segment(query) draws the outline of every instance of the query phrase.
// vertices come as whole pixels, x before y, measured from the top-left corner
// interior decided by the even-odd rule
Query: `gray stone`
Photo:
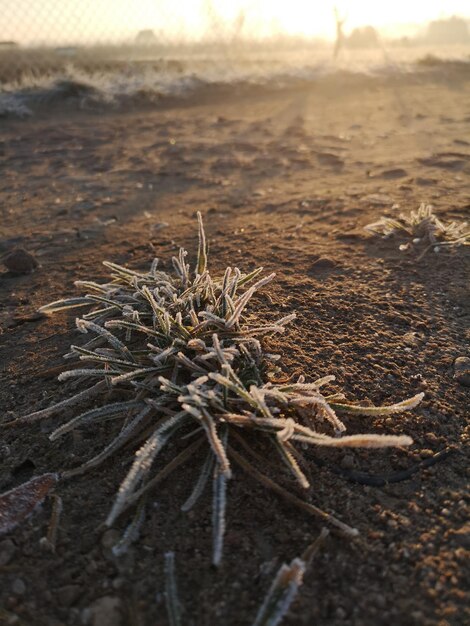
[[[73,605],[82,593],[82,589],[80,585],[70,584],[72,585],[67,585],[57,590],[57,599],[60,605],[64,607],[69,607]]]
[[[156,231],[161,230],[170,226],[169,225],[167,222],[159,222],[152,225],[152,229]]]
[[[466,357],[457,357],[454,362],[454,377],[461,385],[466,386],[470,386],[470,358]]]
[[[342,459],[340,464],[342,469],[353,469],[355,462],[354,456],[351,454],[346,454]]]
[[[90,622],[91,626],[122,626],[123,620],[122,602],[119,597],[109,596],[105,596],[96,600],[90,607]]]
[[[16,547],[14,543],[11,539],[6,539],[0,542],[0,566],[5,566],[10,562],[14,555],[16,551]]]
[[[114,545],[119,541],[121,537],[121,533],[114,529],[107,529],[104,533],[101,539],[101,544],[105,550],[111,550]]]
[[[23,595],[26,591],[26,586],[23,580],[19,578],[18,578],[13,581],[11,588],[13,594],[19,596]]]

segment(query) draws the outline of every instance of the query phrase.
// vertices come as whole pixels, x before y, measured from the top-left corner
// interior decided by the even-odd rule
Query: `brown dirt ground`
[[[416,441],[411,448],[391,451],[313,451],[311,458],[312,487],[305,497],[361,530],[360,540],[351,542],[333,533],[306,576],[303,589],[285,621],[286,626],[469,625],[468,420],[468,390],[453,378],[453,360],[468,353],[468,251],[428,253],[419,263],[397,250],[398,242],[373,239],[361,229],[397,204],[405,211],[430,201],[442,217],[462,219],[470,207],[470,92],[468,78],[416,76],[398,80],[326,81],[289,92],[222,94],[214,101],[193,101],[137,112],[45,112],[28,121],[1,121],[0,158],[1,253],[17,243],[35,254],[41,266],[29,275],[0,274],[0,404],[6,421],[67,396],[71,391],[44,370],[62,363],[61,356],[74,339],[72,314],[41,320],[28,319],[38,306],[73,292],[73,280],[104,277],[103,259],[145,268],[155,255],[167,260],[179,245],[196,250],[195,210],[204,214],[214,272],[234,263],[247,270],[261,264],[279,277],[256,302],[260,314],[298,312],[298,319],[273,346],[282,353],[285,372],[305,372],[310,379],[333,372],[350,399],[392,402],[425,390],[426,398],[415,411],[395,418],[347,419],[349,432],[407,433]],[[122,562],[112,560],[101,526],[129,460],[130,452],[92,473],[57,487],[64,503],[56,554],[47,553],[38,545],[50,520],[51,502],[9,536],[17,547],[12,561],[0,568],[0,606],[29,626],[84,625],[97,598],[116,598],[121,613],[112,624],[139,626],[167,624],[163,600],[163,553],[174,548],[186,625],[249,625],[279,563],[299,555],[320,530],[321,524],[267,491],[238,468],[230,484],[225,559],[219,572],[210,567],[210,497],[208,493],[188,517],[178,509],[190,489],[197,464],[179,469],[155,494],[139,541]],[[55,422],[0,433],[0,491],[4,491],[40,473],[73,466],[102,448],[108,426],[97,432],[90,429],[51,444],[46,436]],[[452,456],[402,482],[377,488],[351,483],[329,469],[346,465],[377,475],[405,468],[449,446],[456,447]],[[285,473],[283,484],[295,490]],[[26,584],[18,594],[18,578]]]

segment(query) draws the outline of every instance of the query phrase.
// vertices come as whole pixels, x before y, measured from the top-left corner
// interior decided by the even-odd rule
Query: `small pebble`
[[[117,577],[112,581],[112,585],[114,589],[118,590],[125,586],[126,581],[125,580],[125,579],[121,577]]]
[[[470,386],[470,358],[461,356],[455,359],[454,364],[454,379],[459,383],[464,386]]]
[[[458,545],[466,550],[470,550],[470,524],[468,524],[455,531],[452,535],[453,539]]]
[[[384,595],[377,593],[371,597],[371,598],[373,602],[378,608],[383,609],[386,607],[386,599]]]
[[[98,572],[99,567],[96,561],[92,559],[87,565],[86,564],[85,571],[89,574],[94,574],[97,570]]]
[[[15,248],[4,255],[1,259],[1,261],[6,268],[10,271],[17,274],[26,274],[32,272],[38,265],[38,263],[34,256],[23,248]]]
[[[342,459],[340,464],[342,469],[352,469],[354,466],[354,456],[351,454],[346,454]]]
[[[78,585],[70,584],[58,589],[57,594],[57,599],[59,604],[64,607],[69,607],[73,605],[82,593],[82,588]]]
[[[335,617],[340,620],[344,620],[345,619],[347,615],[346,611],[342,607],[338,607],[335,612]]]
[[[89,613],[91,626],[121,626],[123,622],[122,602],[118,597],[110,596],[104,596],[95,601],[90,607],[90,611]]]
[[[422,624],[424,619],[424,615],[422,611],[418,610],[411,612],[411,617],[412,617],[416,624]]]
[[[109,529],[104,532],[101,541],[102,547],[109,550],[120,540],[121,534],[117,530],[113,529]]]
[[[316,260],[313,264],[313,269],[317,270],[324,270],[331,269],[335,268],[337,264],[336,263],[335,261],[327,257],[320,257],[320,258]]]
[[[81,618],[81,623],[83,626],[87,626],[90,624],[91,618],[91,611],[90,607],[86,607],[81,611],[80,620]]]
[[[23,595],[26,591],[26,586],[23,580],[19,578],[18,578],[13,581],[11,588],[12,593],[19,596]]]
[[[434,456],[434,452],[432,450],[428,449],[422,449],[419,453],[421,459],[432,458],[430,457]]]
[[[6,565],[10,562],[16,551],[16,547],[14,543],[11,539],[4,539],[0,544],[0,567]]]

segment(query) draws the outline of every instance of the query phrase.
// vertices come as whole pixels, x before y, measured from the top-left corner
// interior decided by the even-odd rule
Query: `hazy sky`
[[[337,6],[341,15],[346,18],[345,25],[346,32],[357,26],[369,24],[390,31],[393,26],[399,24],[419,24],[433,19],[459,14],[470,18],[470,0],[393,0],[386,2],[379,0],[152,0],[0,0],[0,40],[14,39],[23,42],[40,41],[57,42],[101,41],[132,38],[139,29],[150,28],[171,38],[175,35],[182,35],[200,37],[210,23],[226,23],[221,28],[230,28],[243,10],[245,17],[243,28],[245,33],[264,35],[279,31],[291,34],[301,34],[333,38],[335,30],[333,6]]]

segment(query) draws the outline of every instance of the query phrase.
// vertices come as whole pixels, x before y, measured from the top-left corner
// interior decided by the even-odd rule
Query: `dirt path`
[[[470,621],[467,602],[470,529],[468,522],[468,390],[453,378],[453,360],[468,351],[469,293],[469,259],[467,250],[426,255],[420,263],[398,251],[398,243],[370,238],[362,227],[383,214],[416,208],[422,202],[432,202],[441,217],[463,219],[470,209],[470,92],[468,82],[421,80],[397,83],[366,80],[359,86],[330,85],[288,93],[240,96],[139,113],[51,115],[20,122],[0,122],[0,253],[17,244],[34,253],[41,266],[31,275],[0,274],[0,403],[3,419],[17,417],[67,396],[68,390],[44,370],[62,364],[61,356],[75,339],[72,316],[60,315],[45,320],[27,321],[38,306],[73,292],[73,280],[104,277],[103,259],[144,268],[155,255],[167,260],[181,244],[193,253],[196,245],[195,210],[204,213],[214,273],[229,264],[249,269],[259,265],[277,273],[277,280],[257,302],[260,314],[297,311],[298,319],[273,347],[282,354],[282,367],[289,372],[303,372],[310,378],[332,373],[349,398],[389,403],[425,390],[426,398],[417,410],[400,418],[373,418],[364,430],[364,418],[348,419],[349,432],[407,433],[416,441],[412,448],[392,451],[314,452],[322,466],[311,461],[312,486],[307,498],[361,530],[361,538],[353,543],[332,535],[310,572],[285,625],[338,625],[462,626]],[[130,458],[124,454],[101,470],[59,486],[64,505],[56,555],[45,552],[38,546],[50,518],[50,502],[12,536],[15,554],[0,567],[0,606],[30,626],[106,624],[95,616],[102,606],[119,608],[112,625],[166,625],[163,597],[163,553],[174,548],[188,625],[249,625],[280,561],[298,555],[318,533],[321,525],[283,502],[238,470],[230,485],[225,563],[218,573],[210,567],[210,496],[187,517],[178,510],[188,493],[195,467],[183,467],[155,493],[139,542],[124,560],[116,563],[108,550],[114,535],[100,528]],[[73,466],[102,448],[99,433],[86,430],[52,444],[46,439],[53,423],[0,434],[0,491],[11,488],[35,474]],[[380,474],[406,468],[451,445],[456,453],[402,482],[377,488],[349,482],[328,468],[340,467]]]

